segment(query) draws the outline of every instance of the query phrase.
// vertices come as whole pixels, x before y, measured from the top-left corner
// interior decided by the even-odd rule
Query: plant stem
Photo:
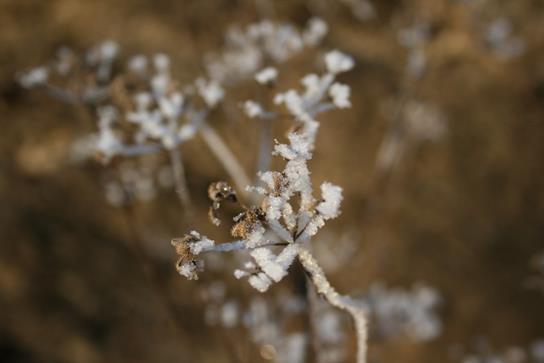
[[[364,309],[356,304],[349,296],[342,296],[333,288],[327,279],[322,269],[308,250],[300,246],[298,254],[298,258],[303,267],[309,275],[318,293],[324,297],[330,304],[340,309],[345,311],[351,315],[355,323],[357,339],[357,363],[366,363],[367,343],[368,332],[367,331],[367,322],[366,313]]]
[[[185,170],[181,156],[181,152],[179,148],[173,149],[169,151],[170,160],[172,168],[175,184],[175,190],[178,197],[180,201],[185,214],[187,217],[191,217],[192,213],[192,205],[187,185]]]

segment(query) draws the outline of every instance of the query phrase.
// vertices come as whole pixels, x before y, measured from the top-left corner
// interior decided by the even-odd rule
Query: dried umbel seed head
[[[231,230],[231,235],[236,238],[246,239],[255,228],[255,226],[265,221],[266,217],[265,212],[261,208],[254,206],[237,215],[234,219],[235,224]]]
[[[203,262],[196,259],[196,257],[191,251],[190,244],[199,242],[199,239],[196,235],[192,234],[188,234],[180,238],[175,238],[171,240],[171,243],[179,257],[176,263],[176,270],[182,275],[186,277],[191,280],[195,280],[198,279],[197,272],[202,269]]]
[[[198,241],[198,238],[190,234],[188,234],[180,238],[175,238],[171,240],[171,244],[175,249],[176,253],[180,256],[177,265],[179,265],[191,260],[195,257],[190,250],[189,243],[193,243]]]
[[[229,184],[223,181],[219,181],[211,184],[208,189],[208,196],[212,201],[212,205],[209,210],[209,216],[210,220],[214,225],[218,226],[220,225],[220,221],[217,215],[217,212],[221,205],[221,202],[225,201],[233,202],[237,202],[236,192],[234,190]]]
[[[218,181],[211,184],[208,189],[208,195],[210,199],[214,202],[221,202],[225,200],[232,202],[236,202],[237,200],[236,193],[234,189],[226,182],[222,181]]]

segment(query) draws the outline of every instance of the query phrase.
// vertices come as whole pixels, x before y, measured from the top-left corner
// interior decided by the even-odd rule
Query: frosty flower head
[[[244,28],[232,27],[226,35],[226,47],[218,54],[208,57],[206,65],[210,76],[223,84],[235,82],[251,77],[256,72],[263,67],[264,61],[270,61],[276,63],[284,62],[301,50],[318,45],[328,31],[328,27],[323,20],[313,17],[302,31],[297,30],[292,24],[277,23],[266,20],[251,24]]]
[[[276,144],[276,154],[286,159],[286,166],[282,172],[269,171],[258,175],[265,186],[250,188],[263,196],[261,206],[242,207],[243,211],[233,218],[234,225],[231,229],[232,236],[238,240],[231,244],[217,245],[216,248],[248,249],[253,262],[246,264],[245,269],[235,270],[235,277],[240,278],[247,277],[250,284],[259,291],[266,291],[271,284],[279,281],[287,274],[287,270],[298,253],[298,246],[313,237],[327,220],[337,217],[340,213],[340,204],[342,200],[342,188],[326,182],[321,185],[321,197],[317,200],[313,195],[307,162],[312,156],[311,150],[313,146],[302,128],[300,132],[291,132],[288,136],[289,144]],[[178,267],[181,274],[192,279],[199,267],[187,250],[196,255],[192,244],[203,239],[196,232],[181,240],[181,247],[176,247],[182,256],[187,256]],[[224,181],[211,184],[208,193],[213,203],[210,213],[213,224],[218,224],[216,212],[223,200],[236,201],[234,191]],[[270,246],[286,246],[276,255]],[[213,247],[213,240],[209,245]],[[198,252],[210,250],[202,249]]]
[[[327,70],[332,74],[336,74],[344,72],[351,70],[354,66],[354,60],[349,56],[337,50],[333,50],[325,55],[325,62]]]

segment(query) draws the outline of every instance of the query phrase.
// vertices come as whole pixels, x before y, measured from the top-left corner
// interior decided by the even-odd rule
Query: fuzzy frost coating
[[[332,99],[334,104],[339,108],[347,108],[351,107],[350,98],[350,87],[339,83],[334,83],[329,90],[329,94]]]
[[[333,74],[337,74],[351,70],[354,66],[354,60],[348,55],[337,50],[334,50],[326,54],[325,59],[326,66],[328,71]]]
[[[255,76],[255,80],[259,83],[263,85],[265,85],[273,82],[277,79],[278,73],[277,69],[273,67],[268,67],[258,72]]]

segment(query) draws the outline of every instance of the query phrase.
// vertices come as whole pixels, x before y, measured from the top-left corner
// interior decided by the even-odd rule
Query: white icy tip
[[[333,74],[336,74],[351,70],[354,66],[354,62],[353,58],[348,55],[337,50],[333,50],[325,55],[325,60],[327,71]]]
[[[350,87],[346,85],[338,83],[334,83],[329,89],[329,93],[335,106],[339,108],[347,108],[351,107],[350,98]]]
[[[321,185],[322,201],[318,205],[316,209],[325,219],[329,219],[334,218],[338,216],[340,212],[340,205],[343,198],[342,195],[342,188],[327,182],[326,182]]]
[[[263,115],[264,111],[262,107],[259,103],[249,100],[248,100],[243,103],[243,108],[245,113],[248,117],[253,118],[259,117]]]
[[[278,73],[277,69],[273,67],[268,67],[258,72],[255,76],[255,80],[259,83],[263,85],[269,84],[273,82],[277,79]]]

